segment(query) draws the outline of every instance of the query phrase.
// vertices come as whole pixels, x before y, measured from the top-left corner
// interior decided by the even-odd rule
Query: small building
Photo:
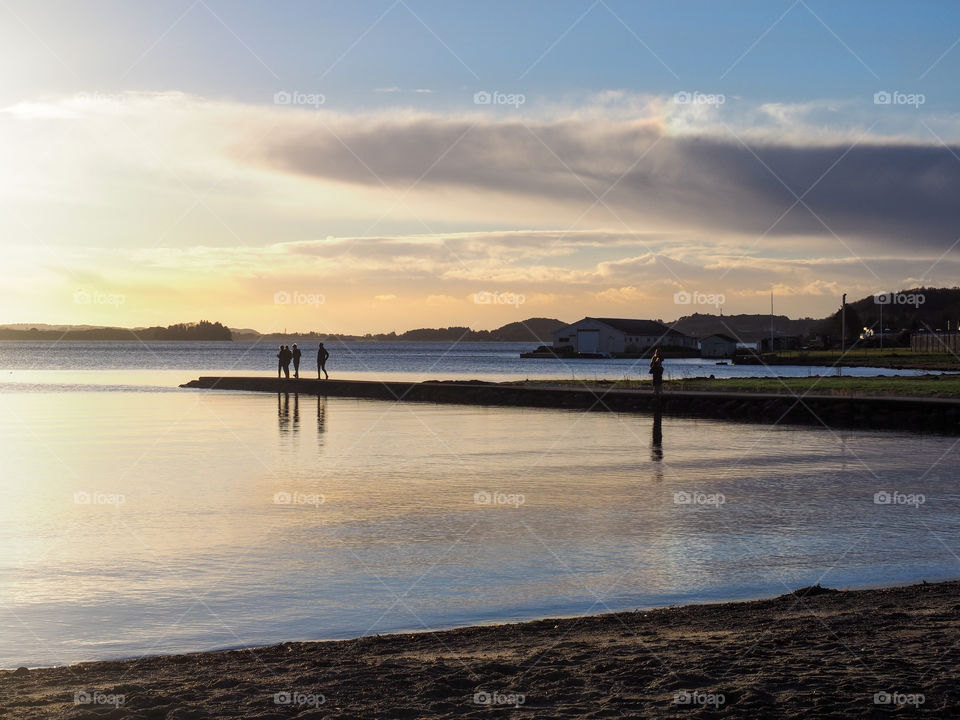
[[[960,350],[960,333],[952,332],[931,332],[922,330],[913,334],[910,340],[912,352],[929,353],[949,353],[955,356]]]
[[[715,334],[701,339],[700,344],[701,357],[708,358],[731,358],[736,354],[737,342],[735,339],[723,334]]]
[[[552,332],[553,348],[572,347],[575,352],[583,354],[621,354],[642,353],[656,346],[697,350],[697,340],[656,321],[639,319],[599,318],[586,317],[579,321]]]
[[[796,336],[776,335],[771,338],[769,336],[761,338],[758,344],[758,348],[761,353],[773,353],[783,351],[796,350],[800,348],[800,338]]]

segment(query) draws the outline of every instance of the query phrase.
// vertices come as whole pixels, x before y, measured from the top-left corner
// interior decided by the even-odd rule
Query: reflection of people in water
[[[289,393],[278,393],[278,422],[280,431],[285,431],[289,430],[290,417],[289,412]]]
[[[662,461],[663,455],[662,442],[663,438],[662,429],[662,413],[658,403],[654,410],[651,449],[651,460],[658,462]]]
[[[299,429],[299,394],[294,392],[294,403],[293,410],[292,427],[294,432],[297,432]]]
[[[325,432],[326,416],[326,398],[317,395],[317,430],[319,438],[322,439]]]

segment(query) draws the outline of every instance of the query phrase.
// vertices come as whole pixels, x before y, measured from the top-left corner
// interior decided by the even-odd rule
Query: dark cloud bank
[[[818,217],[799,204],[770,231],[770,235],[814,234],[873,241],[887,248],[946,249],[960,234],[960,149],[929,145],[874,141],[836,145],[741,141],[736,137],[667,135],[658,123],[591,120],[544,122],[447,120],[423,118],[376,123],[338,124],[334,134],[322,124],[275,135],[260,159],[272,167],[308,176],[378,187],[385,184],[400,193],[417,180],[421,189],[452,187],[537,197],[562,203],[590,203],[623,176],[604,201],[625,219],[651,218],[682,228],[753,234],[765,233],[800,195]]]

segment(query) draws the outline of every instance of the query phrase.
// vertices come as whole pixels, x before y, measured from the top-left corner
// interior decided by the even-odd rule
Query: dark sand
[[[321,718],[438,718],[801,717],[882,717],[919,714],[960,718],[960,581],[876,590],[839,592],[814,588],[770,600],[679,608],[322,643],[292,643],[253,650],[205,653],[117,662],[95,662],[61,668],[0,673],[0,718]],[[124,705],[73,703],[76,692],[101,693],[99,701],[123,694]],[[291,705],[275,704],[275,693],[291,693]]]

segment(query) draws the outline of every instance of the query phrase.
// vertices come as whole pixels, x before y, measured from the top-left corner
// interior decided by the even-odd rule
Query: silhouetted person
[[[290,362],[292,358],[292,353],[286,345],[282,346],[279,354],[280,362],[285,378],[289,380],[290,374]]]
[[[662,392],[663,368],[663,357],[658,346],[655,350],[650,362],[649,372],[652,376],[653,380],[653,388],[655,395],[659,396]]]
[[[292,347],[292,357],[294,368],[294,374],[295,378],[299,378],[299,369],[301,357],[302,353],[295,342]]]
[[[319,343],[317,354],[318,378],[320,378],[320,374],[322,371],[324,375],[324,379],[328,379],[329,376],[326,370],[325,365],[329,357],[329,353],[324,347],[323,343]]]
[[[282,373],[283,365],[284,349],[285,345],[279,345],[277,356],[278,360],[278,378],[280,378]]]

